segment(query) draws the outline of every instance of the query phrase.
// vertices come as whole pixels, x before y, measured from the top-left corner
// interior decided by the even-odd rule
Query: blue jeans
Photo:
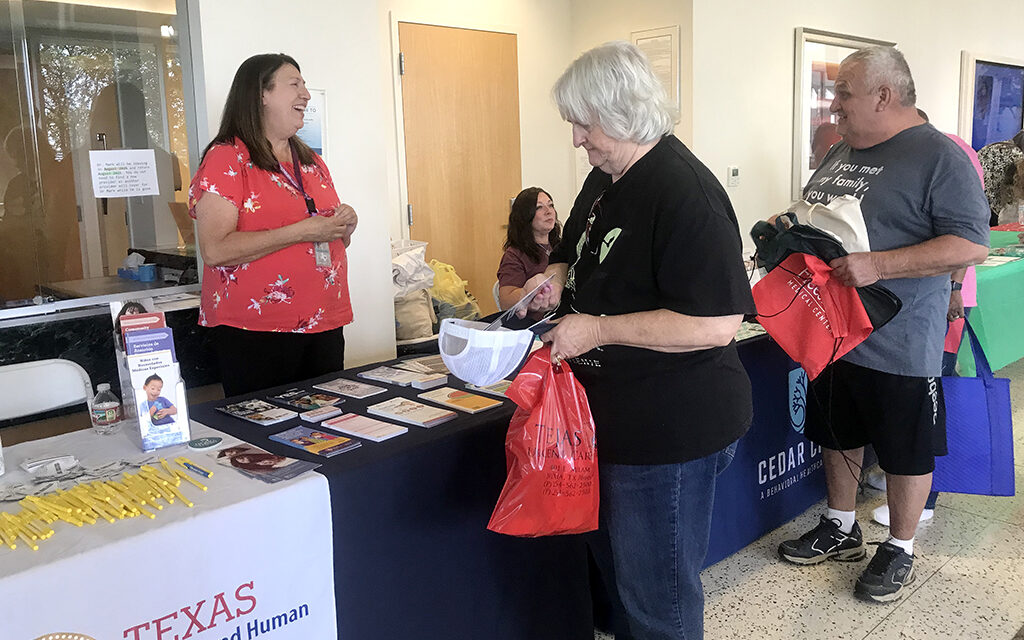
[[[683,463],[660,465],[639,465],[599,464],[600,492],[600,528],[596,535],[607,536],[611,554],[611,568],[606,555],[598,552],[602,545],[594,545],[595,559],[605,575],[613,575],[627,620],[629,635],[637,640],[699,640],[703,638],[704,593],[699,574],[707,552],[716,478],[731,462],[736,448],[735,444],[704,458]]]

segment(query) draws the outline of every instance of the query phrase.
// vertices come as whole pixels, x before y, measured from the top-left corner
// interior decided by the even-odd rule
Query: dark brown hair
[[[514,200],[510,212],[507,233],[507,238],[504,244],[505,249],[514,248],[518,249],[534,262],[540,262],[542,255],[540,247],[535,239],[532,224],[536,211],[537,201],[541,192],[551,198],[546,191],[538,187],[530,187],[520,192]],[[561,226],[556,217],[555,225],[548,236],[548,242],[552,249],[561,241]]]
[[[227,96],[219,130],[216,136],[204,150],[203,157],[216,144],[232,144],[235,138],[240,139],[248,149],[252,164],[261,169],[272,172],[279,172],[280,165],[264,132],[263,123],[262,92],[272,88],[273,76],[282,66],[289,64],[301,71],[298,64],[292,57],[282,53],[272,54],[260,54],[250,57],[241,64],[236,72]],[[302,165],[311,165],[315,163],[313,151],[294,135],[289,142],[295,150]]]

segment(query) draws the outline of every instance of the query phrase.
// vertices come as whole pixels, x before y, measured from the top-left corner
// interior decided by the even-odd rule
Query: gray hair
[[[916,102],[916,92],[914,83],[908,63],[902,53],[893,47],[887,46],[873,46],[855,51],[844,59],[842,63],[850,63],[857,62],[862,64],[865,72],[865,81],[870,92],[876,91],[884,85],[891,87],[899,95],[900,104],[905,107],[914,106]]]
[[[622,41],[610,42],[585,52],[570,65],[554,85],[552,93],[562,118],[570,122],[586,126],[597,125],[611,138],[643,144],[656,140],[672,130],[675,118],[664,88],[655,75],[645,55],[634,45]]]

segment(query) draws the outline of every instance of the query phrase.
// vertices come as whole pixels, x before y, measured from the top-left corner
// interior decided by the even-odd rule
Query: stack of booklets
[[[493,398],[489,398],[449,387],[444,387],[419,394],[417,397],[468,413],[475,413],[501,406],[502,402]]]
[[[350,380],[343,378],[339,378],[334,380],[313,385],[315,389],[336,393],[357,399],[361,399],[386,392],[386,388]]]
[[[366,409],[370,414],[422,427],[432,427],[455,418],[457,414],[451,411],[429,406],[406,398],[398,397],[370,406]]]
[[[350,435],[376,442],[380,442],[408,432],[408,428],[374,419],[370,417],[352,413],[348,413],[321,423],[325,427]]]
[[[300,425],[277,434],[271,435],[269,439],[325,457],[331,457],[362,446],[360,442],[347,437],[324,432],[320,430]]]
[[[302,389],[294,388],[268,398],[268,399],[294,410],[303,412],[336,405],[345,401],[342,398],[324,393],[311,393]]]
[[[365,379],[403,386],[411,386],[417,389],[430,389],[447,384],[447,375],[443,374],[414,372],[385,366],[381,366],[370,370],[362,372],[356,375]]]
[[[253,399],[218,407],[217,409],[232,416],[264,426],[276,424],[296,417],[297,412],[275,406],[265,401],[257,399]]]
[[[420,373],[428,373],[449,375],[450,371],[443,361],[441,355],[429,355],[403,360],[395,364],[393,367]]]
[[[485,386],[479,386],[471,384],[466,384],[467,389],[501,397],[507,397],[507,391],[513,381],[508,380],[500,380],[499,382]]]
[[[273,454],[265,450],[246,443],[241,443],[237,445],[230,445],[211,452],[209,455],[220,465],[232,468],[249,477],[255,478],[268,483],[274,483],[293,478],[307,471],[317,468],[320,464],[286,457]]]

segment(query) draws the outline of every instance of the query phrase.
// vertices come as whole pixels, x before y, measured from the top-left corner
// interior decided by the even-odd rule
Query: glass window
[[[7,308],[48,301],[134,291],[197,282],[193,226],[187,214],[187,190],[190,173],[182,65],[179,57],[175,0],[72,1],[14,0],[0,2],[0,46],[0,132],[4,146],[0,158],[0,240],[6,253],[0,272],[0,303]],[[156,282],[145,282],[119,276],[119,269],[131,251],[158,265]],[[96,198],[95,175],[106,177],[112,197]],[[96,151],[148,150],[124,165],[124,154],[96,154]]]

